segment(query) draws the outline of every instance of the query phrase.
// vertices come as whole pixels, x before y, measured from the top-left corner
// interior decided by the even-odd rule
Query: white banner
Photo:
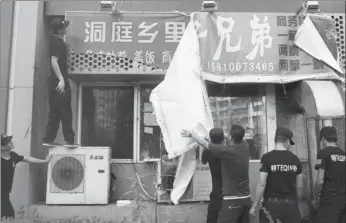
[[[179,156],[179,162],[174,184],[171,194],[171,199],[174,204],[178,204],[179,200],[185,192],[194,173],[196,166],[195,148],[199,145],[190,138],[183,138],[180,134],[182,129],[192,130],[196,130],[197,126],[202,124],[204,128],[208,129],[212,128],[213,124],[212,118],[207,98],[204,82],[201,78],[200,73],[200,64],[198,38],[193,22],[190,22],[186,29],[166,74],[164,81],[157,86],[152,92],[150,98],[159,125],[161,129],[165,145],[169,158],[173,158]]]

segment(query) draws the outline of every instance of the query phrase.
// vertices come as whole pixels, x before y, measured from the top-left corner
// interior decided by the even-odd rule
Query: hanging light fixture
[[[312,1],[309,0],[305,1],[299,9],[296,14],[298,15],[302,14],[305,15],[307,13],[320,13],[319,2],[320,1]]]
[[[304,5],[304,6],[307,11],[307,12],[312,11],[320,12],[319,6],[319,2],[317,1],[306,1]]]
[[[202,6],[202,11],[204,11],[211,12],[216,11],[218,10],[217,3],[215,1],[211,0],[206,0],[208,1],[203,1]]]
[[[113,14],[118,13],[117,9],[116,8],[116,3],[113,1],[100,1],[100,11],[111,12]]]

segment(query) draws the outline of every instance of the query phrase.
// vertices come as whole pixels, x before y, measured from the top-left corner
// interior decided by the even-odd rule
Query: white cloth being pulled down
[[[182,129],[195,130],[198,124],[202,125],[207,129],[212,128],[213,123],[204,82],[201,78],[200,73],[200,64],[198,38],[193,22],[190,21],[180,42],[170,65],[167,71],[164,81],[159,84],[152,92],[150,98],[158,123],[161,129],[166,150],[169,158],[174,158],[179,156],[179,161],[175,180],[171,194],[171,199],[174,204],[178,204],[179,200],[186,190],[188,185],[192,178],[196,165],[195,148],[199,145],[191,139],[181,137],[180,133]]]

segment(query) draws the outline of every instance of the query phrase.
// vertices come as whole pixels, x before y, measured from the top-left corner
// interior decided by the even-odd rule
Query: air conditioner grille
[[[51,178],[51,184],[50,193],[84,193],[84,182],[85,160],[85,155],[53,155],[52,159]]]

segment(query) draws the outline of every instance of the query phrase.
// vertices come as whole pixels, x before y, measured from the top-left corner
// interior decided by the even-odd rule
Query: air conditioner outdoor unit
[[[111,151],[109,147],[80,147],[73,149],[60,146],[50,149],[51,159],[48,168],[47,186],[46,195],[46,204],[108,204],[110,184],[110,165]]]

